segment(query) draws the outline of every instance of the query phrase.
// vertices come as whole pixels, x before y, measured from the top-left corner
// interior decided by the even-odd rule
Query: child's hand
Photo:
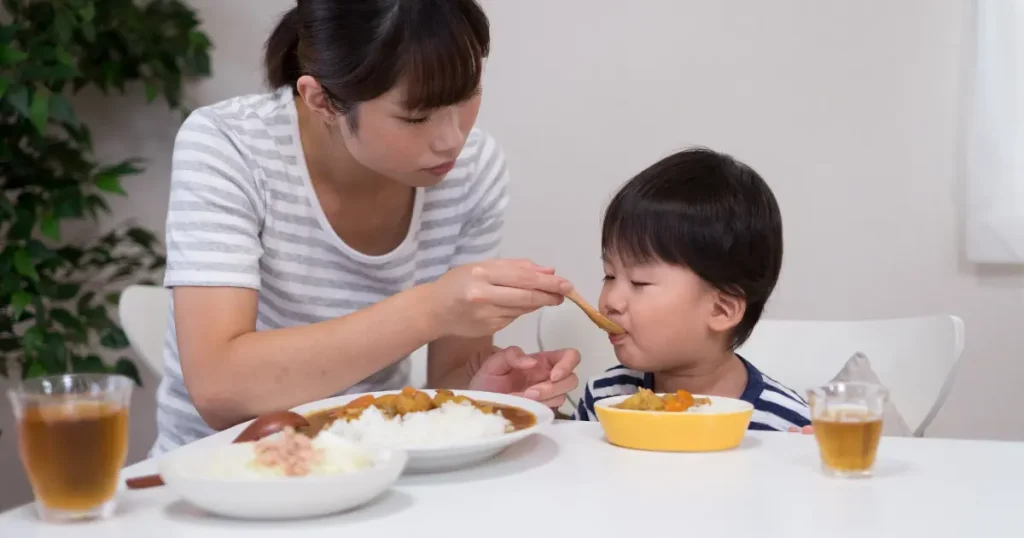
[[[798,428],[794,426],[791,426],[788,431],[791,433],[801,433],[807,435],[815,433],[813,427],[809,425],[802,428]]]

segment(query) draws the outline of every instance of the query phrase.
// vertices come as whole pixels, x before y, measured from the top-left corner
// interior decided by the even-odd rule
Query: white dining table
[[[681,536],[728,537],[775,536],[798,538],[901,536],[916,537],[1024,536],[1024,451],[1024,443],[937,439],[883,438],[874,478],[842,481],[821,473],[815,441],[810,435],[750,431],[739,449],[717,453],[654,453],[617,448],[606,441],[598,423],[557,422],[543,432],[523,440],[482,465],[447,473],[403,476],[388,493],[354,511],[316,519],[264,522],[233,520],[212,516],[179,500],[166,488],[122,492],[117,516],[103,521],[58,525],[41,523],[30,505],[0,514],[0,538],[137,538],[141,537],[248,538],[295,536],[306,538],[385,537],[528,537]],[[124,469],[126,478],[155,471],[155,463],[149,459]],[[224,432],[203,442],[229,442]]]

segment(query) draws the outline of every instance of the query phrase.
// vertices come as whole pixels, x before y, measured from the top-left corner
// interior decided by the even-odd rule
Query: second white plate
[[[406,467],[406,472],[436,472],[452,470],[473,465],[492,458],[509,446],[546,428],[554,422],[554,414],[552,410],[541,403],[520,397],[497,393],[455,390],[455,394],[467,396],[472,399],[521,408],[533,414],[536,418],[536,424],[530,427],[496,436],[466,441],[454,442],[442,447],[420,448],[403,448],[409,458]],[[296,413],[307,414],[323,409],[342,406],[363,394],[352,394],[325,399],[303,405],[293,409]],[[369,393],[377,396],[396,393],[400,391],[384,391]],[[435,390],[425,389],[422,391],[433,397]]]

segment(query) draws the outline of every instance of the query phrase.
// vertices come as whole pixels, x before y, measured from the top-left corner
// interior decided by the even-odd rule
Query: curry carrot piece
[[[361,396],[351,401],[344,406],[344,409],[363,408],[367,407],[373,404],[375,400],[373,395],[367,394],[368,395]]]

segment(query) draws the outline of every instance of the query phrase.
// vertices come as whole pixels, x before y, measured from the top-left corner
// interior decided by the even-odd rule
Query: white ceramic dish
[[[370,468],[348,473],[294,477],[252,478],[211,478],[209,471],[210,462],[223,457],[244,457],[243,445],[218,445],[204,447],[192,447],[167,454],[157,461],[159,472],[167,487],[186,501],[213,514],[243,519],[291,519],[323,516],[356,508],[374,499],[390,488],[402,474],[408,458],[405,451],[367,448],[374,462]]]
[[[456,390],[455,394],[464,395],[472,399],[521,408],[533,414],[537,420],[534,426],[513,432],[486,438],[457,442],[443,447],[414,449],[406,448],[409,458],[406,468],[407,472],[439,472],[465,467],[482,462],[493,457],[509,446],[548,427],[554,420],[554,414],[552,410],[541,403],[520,397],[496,393]],[[298,407],[292,410],[301,414],[307,414],[320,410],[344,405],[363,394],[356,394],[329,398]],[[384,391],[371,393],[375,396],[396,393],[400,391]],[[433,397],[435,390],[425,389],[422,391]]]

